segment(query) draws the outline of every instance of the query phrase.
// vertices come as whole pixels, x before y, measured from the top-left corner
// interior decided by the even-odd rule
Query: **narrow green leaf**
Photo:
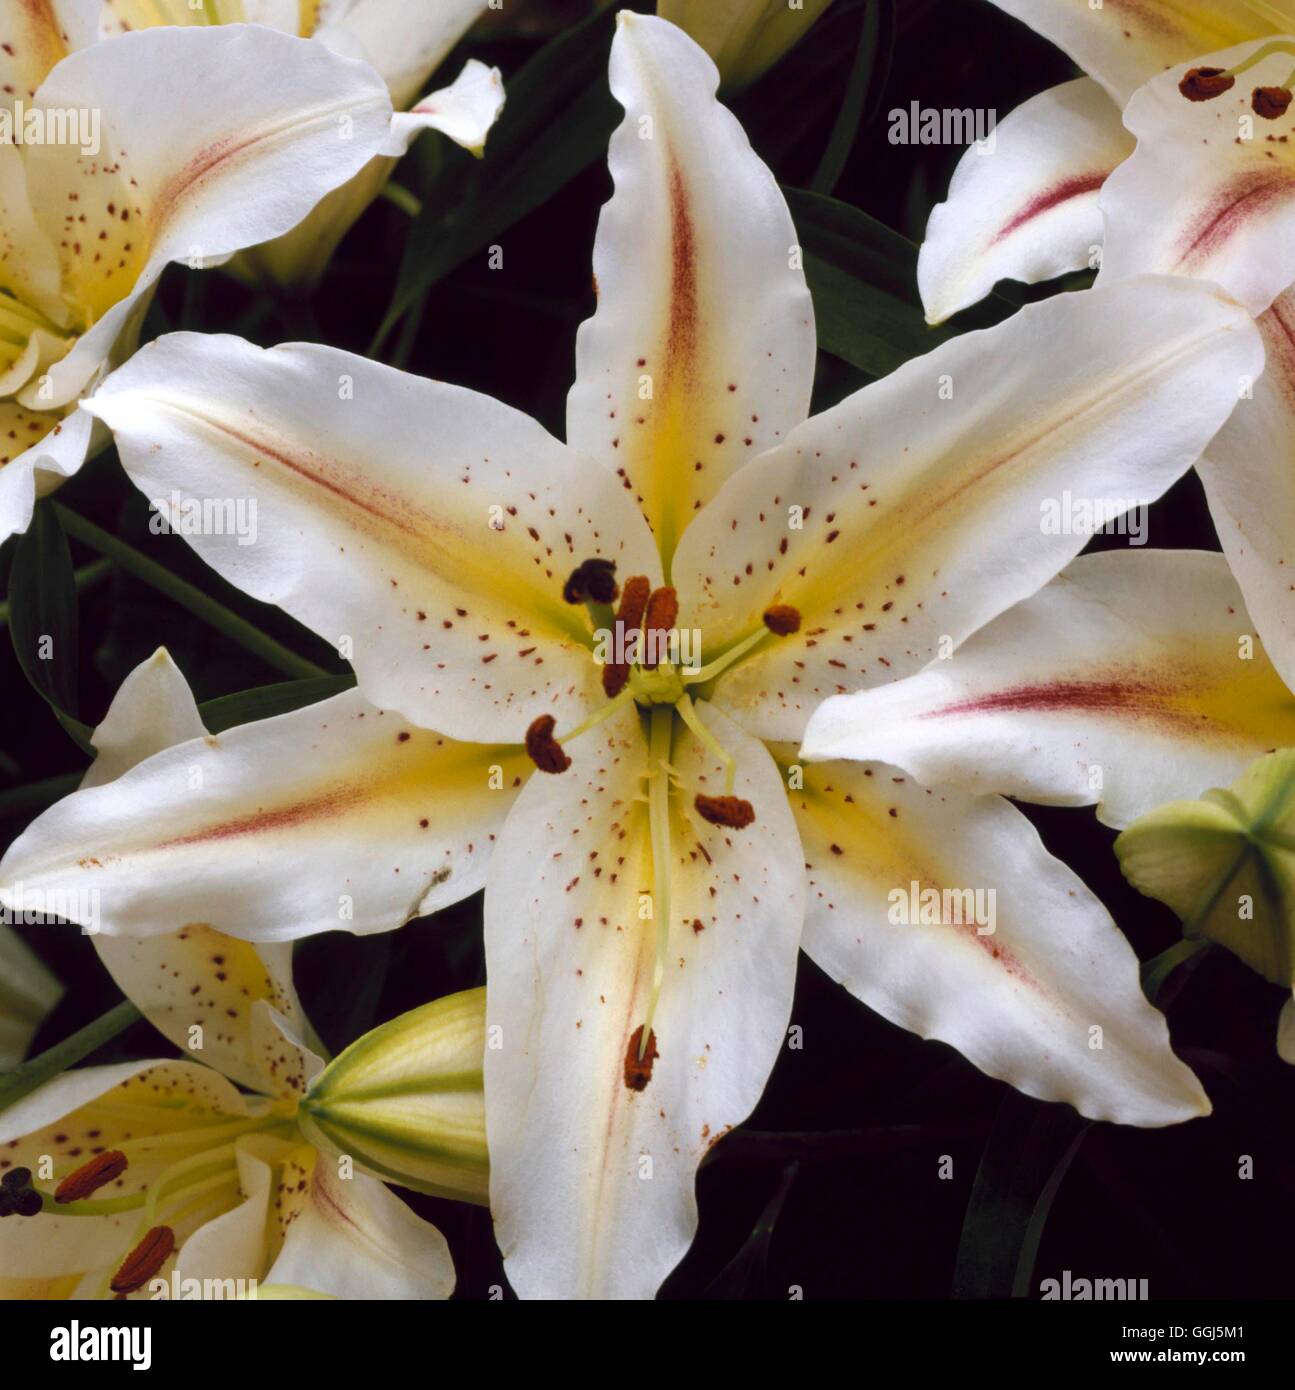
[[[334,676],[322,676],[267,685],[216,698],[199,705],[199,712],[209,732],[220,733],[234,727],[277,716],[308,706],[352,688],[356,682],[352,674]]]
[[[5,1110],[59,1074],[73,1067],[121,1034],[143,1016],[129,1000],[124,1000],[115,1007],[58,1044],[0,1077],[0,1112]]]
[[[89,751],[89,728],[76,719],[77,691],[77,586],[68,544],[55,504],[43,499],[36,506],[31,525],[17,541],[9,579],[9,630],[18,663],[32,686],[48,703],[61,724],[84,751]]]
[[[803,252],[805,272],[813,298],[820,348],[877,379],[968,328],[988,326],[1012,314],[1018,306],[996,293],[958,318],[957,327],[927,325],[916,283],[917,248],[914,243],[857,208],[813,192],[784,188]]]
[[[1030,1278],[1045,1218],[1077,1147],[1075,1141],[1087,1124],[1068,1106],[1043,1104],[1012,1090],[1007,1091],[986,1143],[965,1214],[953,1282],[953,1298],[1006,1298],[1016,1293],[1022,1268]]]
[[[163,565],[140,552],[87,519],[56,502],[51,502],[68,535],[114,562],[118,567],[166,595],[179,605],[260,658],[273,669],[294,678],[322,677],[328,674],[319,665],[298,655],[194,586],[179,578]]]
[[[507,101],[500,119],[490,134],[482,161],[465,156],[448,159],[410,228],[392,302],[369,350],[375,355],[412,302],[475,252],[546,201],[604,152],[611,133],[623,114],[607,88],[606,70],[615,18],[611,10],[593,14],[550,41],[507,82]]]
[[[840,178],[863,122],[865,111],[874,106],[877,87],[884,85],[894,33],[894,0],[869,0],[865,9],[859,44],[829,141],[810,184],[811,191],[826,195],[831,194]]]

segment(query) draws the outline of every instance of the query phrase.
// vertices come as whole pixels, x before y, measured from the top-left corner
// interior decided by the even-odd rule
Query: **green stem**
[[[120,568],[164,594],[198,618],[257,656],[274,669],[296,679],[327,675],[322,667],[298,655],[192,585],[174,575],[165,567],[58,502],[53,502],[54,507],[66,533],[110,560]]]
[[[0,1112],[34,1091],[46,1082],[72,1067],[118,1036],[142,1017],[139,1011],[129,1000],[124,1000],[112,1009],[64,1040],[0,1078]]]
[[[1205,939],[1182,939],[1143,964],[1140,969],[1143,990],[1152,1003],[1156,1003],[1161,992],[1171,976],[1181,965],[1197,956],[1212,944]]]
[[[379,196],[410,217],[415,218],[420,215],[422,208],[422,202],[413,193],[393,181],[388,181],[383,187]]]

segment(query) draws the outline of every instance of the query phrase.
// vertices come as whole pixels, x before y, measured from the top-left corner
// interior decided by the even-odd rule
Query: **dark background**
[[[804,1050],[784,1052],[752,1121],[715,1148],[698,1178],[701,1228],[693,1250],[662,1290],[663,1298],[772,1297],[908,1299],[1010,1294],[1016,1277],[1033,1298],[1043,1277],[1147,1278],[1153,1299],[1290,1297],[1295,1070],[1278,1061],[1273,1042],[1282,993],[1217,949],[1172,983],[1168,1009],[1175,1046],[1200,1075],[1216,1106],[1212,1117],[1160,1132],[1081,1122],[1066,1108],[1029,1101],[984,1076],[945,1045],[921,1041],[876,1017],[802,958],[793,1019],[804,1031]],[[347,238],[311,303],[276,303],[215,273],[168,270],[145,336],[184,326],[235,331],[266,344],[305,337],[366,353],[396,286],[407,247],[457,263],[431,286],[417,315],[383,344],[384,359],[487,392],[533,415],[560,435],[576,325],[593,310],[589,259],[599,208],[611,189],[599,152],[617,115],[602,78],[579,93],[550,91],[534,160],[521,130],[519,169],[555,191],[488,240],[504,247],[504,268],[489,270],[483,242],[377,202]],[[1074,74],[1064,56],[983,0],[899,0],[880,6],[880,39],[863,121],[834,195],[917,243],[957,159],[956,148],[888,144],[890,107],[980,107],[1004,116],[1026,97]],[[358,939],[335,933],[298,945],[298,983],[309,1013],[334,1051],[371,1025],[435,996],[484,982],[479,897],[387,936]],[[169,647],[202,701],[282,678],[150,588],[115,570],[81,592],[75,710],[90,725],[100,720],[119,681],[159,644]],[[815,175],[849,83],[867,7],[863,0],[838,0],[797,49],[734,104],[757,148],[786,186],[803,188]],[[6,844],[86,763],[0,641],[0,835]],[[58,497],[325,667],[342,670],[328,648],[280,614],[249,601],[203,568],[179,538],[148,534],[146,506],[108,452],[62,489]],[[1127,886],[1091,810],[1028,810],[1051,850],[1073,866],[1106,903],[1144,961],[1179,939],[1177,919]],[[73,927],[22,929],[68,991],[36,1040],[37,1052],[99,1015],[119,997],[89,945]],[[521,8],[465,41],[445,70],[471,55],[499,63],[510,82],[587,3],[552,1]],[[485,1211],[413,1197],[449,1237],[459,1275],[459,1298],[481,1298],[504,1279]],[[497,143],[482,166],[426,135],[395,176],[433,208],[481,196]],[[1152,545],[1217,548],[1199,484],[1188,477],[1151,514]],[[816,409],[867,382],[863,371],[822,353]],[[93,1060],[155,1053],[166,1044],[140,1023]],[[594,19],[580,40],[602,74],[610,27]],[[576,125],[591,155],[543,167],[543,151],[569,147]],[[1253,1179],[1237,1176],[1242,1155],[1253,1157]],[[368,982],[339,998],[336,980]],[[0,554],[0,574],[8,573],[14,542]],[[952,1178],[937,1176],[942,1156],[952,1157]],[[74,544],[78,565],[95,558]]]

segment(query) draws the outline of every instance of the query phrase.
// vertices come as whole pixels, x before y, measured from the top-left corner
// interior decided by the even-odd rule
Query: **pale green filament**
[[[713,679],[728,669],[747,655],[770,634],[768,628],[763,626],[739,642],[727,652],[713,661],[692,672],[684,671],[683,680],[686,685],[697,685]]]
[[[646,1051],[663,980],[669,940],[670,912],[670,777],[667,768],[673,728],[672,707],[662,705],[653,707],[650,713],[648,791],[649,825],[653,864],[654,898],[653,907],[656,929],[656,950],[650,998],[640,1037],[638,1060],[642,1061]]]
[[[1256,66],[1270,56],[1277,53],[1295,54],[1295,44],[1288,40],[1275,40],[1263,45],[1252,54],[1232,68],[1225,70],[1226,75],[1235,77]]]
[[[725,773],[725,795],[731,795],[734,787],[736,764],[734,758],[723,748],[715,737],[702,722],[689,696],[685,693],[677,703],[676,707],[683,722],[699,741],[723,766]]]
[[[566,742],[576,738],[609,718],[633,699],[633,690],[628,686],[616,696],[610,700],[577,726],[559,736],[558,742]]]

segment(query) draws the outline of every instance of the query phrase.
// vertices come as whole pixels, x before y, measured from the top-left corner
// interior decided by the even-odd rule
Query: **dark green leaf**
[[[859,44],[828,144],[810,184],[811,191],[830,195],[839,180],[860,129],[865,122],[865,112],[875,107],[877,95],[885,83],[894,36],[894,0],[868,0],[864,15]]]
[[[1057,1190],[1078,1148],[1078,1140],[1090,1125],[1067,1106],[1043,1104],[1011,1090],[1007,1091],[988,1138],[965,1214],[953,1283],[954,1298],[1001,1298],[1024,1295],[1019,1283],[1030,1279],[1043,1227]]]
[[[340,693],[353,687],[356,683],[354,675],[344,675],[316,677],[267,685],[210,700],[198,707],[205,726],[213,733],[219,733],[231,728],[293,711]]]
[[[17,541],[8,583],[9,629],[18,663],[32,686],[44,697],[73,739],[88,752],[90,729],[75,718],[77,702],[77,586],[67,539],[53,505],[44,499],[37,503],[30,527]]]
[[[1000,321],[1017,307],[1005,297],[994,296],[959,318],[957,327],[926,325],[916,281],[917,248],[912,242],[857,208],[810,191],[784,189],[797,230],[817,320],[819,347],[877,379],[910,359],[927,352],[964,328]]]
[[[607,89],[607,62],[614,25],[614,11],[599,11],[552,40],[507,82],[507,100],[502,116],[490,134],[484,159],[475,161],[466,156],[448,159],[410,229],[392,301],[370,351],[376,353],[410,303],[471,255],[550,198],[605,151],[610,134],[623,113]]]

